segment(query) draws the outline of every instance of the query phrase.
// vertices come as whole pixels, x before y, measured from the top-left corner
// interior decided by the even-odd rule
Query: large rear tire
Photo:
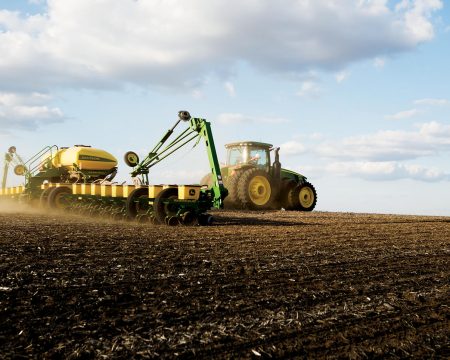
[[[129,219],[136,219],[138,215],[143,215],[147,213],[149,208],[148,201],[149,200],[145,201],[145,199],[148,199],[148,189],[149,188],[145,187],[135,189],[131,192],[127,198],[126,203],[126,213]]]
[[[259,210],[269,209],[273,206],[274,198],[275,198],[272,184],[269,176],[264,170],[253,168],[245,171],[241,176],[238,183],[238,197],[244,208]]]
[[[306,182],[299,185],[290,193],[289,200],[291,202],[295,205],[294,209],[300,211],[311,211],[315,208],[317,201],[317,194],[315,189],[313,185],[307,182]]]
[[[159,224],[165,224],[167,219],[171,218],[177,214],[178,208],[172,204],[168,204],[166,200],[173,199],[178,199],[178,188],[168,188],[161,191],[155,199],[153,206],[154,214],[155,218]]]
[[[224,185],[228,191],[228,196],[225,198],[224,203],[224,207],[227,209],[240,209],[244,206],[243,205],[238,195],[238,185],[240,178],[240,173],[235,174],[235,175],[227,177],[225,181],[224,180]]]

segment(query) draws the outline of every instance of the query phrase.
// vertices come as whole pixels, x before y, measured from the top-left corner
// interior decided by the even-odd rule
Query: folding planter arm
[[[219,208],[223,207],[223,200],[228,193],[223,184],[221,173],[213,138],[210,123],[204,119],[198,118],[191,118],[189,112],[181,110],[178,114],[179,118],[175,124],[163,137],[149,153],[134,169],[131,173],[131,177],[135,177],[141,175],[144,184],[149,185],[148,177],[149,169],[157,164],[175,152],[195,139],[204,138],[207,150],[211,171],[213,175],[214,184],[211,190],[213,197],[213,206]],[[179,134],[174,140],[164,147],[163,146],[171,136],[181,121],[190,122],[190,127]]]
[[[223,208],[223,201],[228,194],[228,190],[224,187],[219,163],[210,124],[205,119],[195,118],[190,119],[190,128],[198,133],[202,137],[204,138],[209,160],[211,172],[213,176],[213,184],[211,189],[213,197],[213,201],[214,207],[219,208]]]

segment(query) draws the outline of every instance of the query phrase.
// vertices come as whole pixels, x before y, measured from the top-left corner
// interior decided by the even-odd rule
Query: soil
[[[2,358],[286,358],[449,358],[450,351],[450,218],[315,212],[303,213],[282,211],[244,212],[223,211],[214,213],[216,224],[206,227],[173,227],[120,222],[111,223],[100,219],[16,211],[0,212],[0,354]]]

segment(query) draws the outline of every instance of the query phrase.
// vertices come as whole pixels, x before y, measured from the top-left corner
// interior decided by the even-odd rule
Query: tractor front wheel
[[[280,199],[281,207],[285,209],[286,210],[291,210],[295,209],[296,205],[292,200],[294,198],[293,193],[294,192],[296,187],[297,187],[297,182],[291,179],[283,179],[281,184]]]
[[[269,175],[264,170],[253,168],[244,172],[241,176],[238,185],[238,198],[245,208],[260,210],[271,208],[274,200],[274,193]]]
[[[315,208],[317,200],[317,194],[315,189],[313,185],[307,182],[306,182],[297,186],[290,194],[289,199],[290,203],[295,204],[294,209],[301,211],[311,211]]]

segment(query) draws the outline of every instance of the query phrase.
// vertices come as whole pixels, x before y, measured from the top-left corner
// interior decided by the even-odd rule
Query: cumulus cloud
[[[374,67],[380,69],[384,67],[386,62],[386,59],[382,57],[378,57],[374,59],[373,63]]]
[[[446,125],[438,122],[430,122],[419,125],[416,131],[408,131],[396,130],[380,131],[374,134],[365,135],[350,137],[338,142],[323,142],[316,147],[315,153],[323,157],[358,161],[356,160],[379,161],[397,161],[437,155],[442,152],[446,152],[450,151],[450,125]]]
[[[426,98],[425,98],[423,99],[419,99],[414,101],[414,104],[418,105],[435,106],[441,106],[450,105],[450,101],[447,99]]]
[[[388,119],[397,120],[405,119],[413,117],[418,114],[419,111],[416,109],[411,109],[409,110],[401,111],[394,114],[384,116]]]
[[[234,88],[234,84],[228,81],[224,83],[224,86],[226,91],[229,95],[231,97],[235,97],[236,95],[235,86]]]
[[[340,83],[344,81],[349,77],[350,73],[347,71],[341,71],[336,74],[335,77],[337,83]]]
[[[55,123],[63,121],[65,117],[62,111],[56,107],[49,107],[47,104],[51,99],[49,95],[40,93],[24,94],[4,93],[0,93],[0,128],[3,132],[8,131],[11,129],[21,129],[32,130],[37,128],[41,125]]]
[[[306,149],[305,145],[297,141],[289,141],[280,145],[280,150],[283,156],[284,156],[296,155],[304,153]]]
[[[419,0],[403,1],[394,9],[389,8],[387,0],[364,1],[343,0],[338,2],[325,0],[313,1],[286,0],[281,4],[268,0],[239,1],[235,0],[204,1],[200,0],[185,1],[179,0],[162,1],[108,0],[101,1],[83,0],[48,0],[45,14],[30,15],[0,9],[0,79],[0,91],[47,91],[55,86],[89,88],[114,88],[129,84],[196,88],[212,73],[225,78],[237,63],[244,62],[265,72],[291,74],[301,74],[311,69],[335,70],[355,61],[411,50],[434,36],[433,14],[443,6],[441,0]]]
[[[441,181],[450,181],[450,174],[446,173],[434,168],[428,168],[418,165],[404,164],[397,162],[335,162],[326,166],[325,171],[327,173],[340,176],[353,177],[357,177],[368,180],[374,180],[381,181],[407,179],[430,182]]]
[[[320,87],[317,82],[309,80],[302,82],[299,92],[298,90],[296,94],[296,95],[300,97],[307,98],[315,98],[319,97],[322,91]]]
[[[246,115],[239,113],[222,113],[217,117],[218,122],[226,125],[243,124],[265,123],[268,124],[280,124],[289,122],[289,120],[284,118],[278,117],[256,116]]]

